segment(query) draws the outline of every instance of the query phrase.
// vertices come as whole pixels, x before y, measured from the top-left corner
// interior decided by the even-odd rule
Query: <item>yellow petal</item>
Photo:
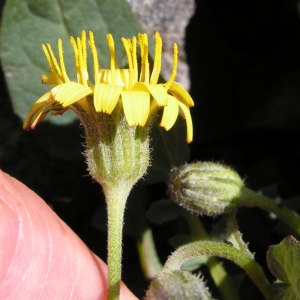
[[[36,104],[40,104],[48,101],[49,100],[53,99],[53,96],[51,91],[50,91],[46,93],[37,100],[32,106],[30,110],[30,111],[33,110],[36,105]]]
[[[164,87],[161,85],[142,83],[144,82],[139,82],[135,84],[134,85],[132,89],[132,90],[137,91],[144,91],[150,93],[151,95],[157,103],[159,107],[162,107],[167,105],[168,101],[168,95]]]
[[[129,125],[132,126],[138,126],[136,125],[144,126],[147,120],[149,115],[150,105],[150,94],[146,92],[142,91],[122,91],[121,94],[124,112],[126,118]]]
[[[23,125],[23,129],[27,130],[35,128],[36,124],[44,120],[44,119],[49,111],[49,107],[53,106],[56,102],[53,98],[51,92],[47,92],[40,98],[35,102],[25,120]]]
[[[117,103],[120,97],[121,92],[123,88],[123,86],[111,85],[102,83],[98,83],[95,85],[94,96],[94,105],[97,112],[104,112],[110,114],[111,114]]]
[[[164,129],[169,130],[174,124],[175,123],[178,116],[178,112],[179,108],[177,99],[175,97],[171,96],[169,96],[168,99],[168,105],[164,107],[163,116],[161,121],[160,126],[166,128]]]
[[[68,82],[68,83],[61,84],[59,90],[54,94],[53,92],[54,98],[54,99],[65,107],[71,105],[87,95],[92,94],[93,92],[91,88],[75,82]]]
[[[168,93],[172,95],[185,105],[189,107],[193,107],[194,105],[194,103],[191,97],[187,91],[178,83],[173,81],[169,89],[168,88]]]
[[[189,143],[193,140],[193,127],[192,120],[189,108],[185,105],[182,103],[178,101],[178,104],[180,109],[182,113],[184,118],[186,119],[187,132],[187,136],[186,140],[188,144]]]
[[[41,114],[42,116],[46,116],[46,114],[44,115],[42,115],[43,111],[41,109],[37,115],[29,114],[25,120],[23,125],[23,129],[26,130],[31,130],[35,129],[37,123],[38,123],[44,120],[45,117],[41,118]]]
[[[29,113],[26,118],[23,124],[23,128],[24,130],[28,130],[32,129],[33,130],[38,122],[38,121],[40,117],[43,112],[43,109],[39,108],[38,110],[35,110]]]

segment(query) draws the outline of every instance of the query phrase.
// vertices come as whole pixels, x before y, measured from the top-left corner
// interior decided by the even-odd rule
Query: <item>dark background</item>
[[[191,94],[196,105],[192,110],[194,124],[195,140],[191,145],[191,161],[198,160],[221,161],[235,168],[245,180],[248,186],[256,190],[275,185],[279,195],[285,199],[300,195],[300,165],[299,161],[300,113],[300,27],[298,2],[291,0],[215,1],[203,0],[197,2],[197,10],[187,29],[186,36],[186,48],[191,77]],[[22,132],[22,122],[13,112],[5,82],[1,72],[0,119],[0,168],[26,184],[49,203],[55,211],[83,240],[95,253],[105,260],[106,254],[106,233],[93,227],[92,220],[96,210],[101,206],[104,212],[104,202],[100,187],[87,176],[86,166],[82,154],[83,132],[78,122],[63,128],[57,128],[55,136],[45,134],[52,129],[48,123],[40,124],[34,132]],[[238,215],[240,227],[245,240],[250,242],[251,250],[256,252],[256,257],[266,268],[265,255],[269,245],[279,243],[284,236],[270,232],[270,226],[274,225],[261,210],[255,209],[240,211]],[[124,236],[124,262],[123,277],[126,284],[141,298],[148,285],[144,280],[138,264],[135,239],[130,236]],[[174,234],[180,223],[171,223],[163,226],[153,226],[154,234],[162,262],[172,250],[166,240]],[[243,281],[241,299],[259,299],[260,295],[247,278]],[[152,202],[165,196],[166,185],[162,183],[148,188]],[[74,153],[66,153],[63,149],[64,143],[74,143]],[[52,155],[46,149],[45,144],[58,148]],[[208,229],[215,220],[205,217],[204,221]],[[229,263],[230,273],[238,271]]]

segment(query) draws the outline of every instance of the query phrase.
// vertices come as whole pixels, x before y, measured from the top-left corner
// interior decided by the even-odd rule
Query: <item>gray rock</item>
[[[188,90],[190,86],[189,69],[186,63],[186,57],[184,49],[185,33],[185,29],[192,15],[194,14],[196,6],[194,0],[127,0],[130,5],[133,12],[145,30],[150,36],[154,37],[155,32],[159,31],[163,40],[163,62],[162,75],[166,80],[170,76],[173,65],[173,44],[175,41],[178,45],[179,53],[178,70],[176,80]]]

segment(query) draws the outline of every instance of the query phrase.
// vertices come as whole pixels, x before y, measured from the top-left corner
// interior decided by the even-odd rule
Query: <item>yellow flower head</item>
[[[70,41],[74,51],[77,76],[77,82],[71,81],[68,76],[65,68],[61,38],[58,42],[58,61],[54,55],[50,44],[42,46],[52,72],[42,75],[42,82],[54,86],[51,90],[43,95],[32,107],[22,127],[27,130],[35,128],[36,124],[44,120],[48,112],[54,115],[63,113],[70,108],[78,114],[78,106],[89,114],[93,111],[112,114],[117,104],[121,104],[129,126],[144,126],[151,117],[159,108],[163,108],[163,114],[160,126],[168,130],[173,126],[179,114],[186,119],[187,131],[187,143],[191,142],[193,138],[193,127],[189,107],[195,105],[188,92],[179,84],[174,81],[177,69],[178,51],[177,45],[174,43],[174,60],[172,74],[165,84],[157,84],[161,69],[162,41],[160,35],[156,32],[155,41],[155,48],[153,68],[150,75],[148,56],[148,38],[146,34],[138,34],[141,60],[139,65],[137,59],[137,38],[128,39],[122,38],[123,45],[128,59],[128,69],[119,69],[115,57],[114,41],[111,34],[107,34],[107,40],[110,53],[110,69],[101,69],[98,59],[97,51],[95,46],[93,33],[89,31],[89,39],[88,43],[93,57],[94,73],[94,84],[90,83],[87,65],[86,33],[82,30],[82,37],[76,40],[71,36]]]

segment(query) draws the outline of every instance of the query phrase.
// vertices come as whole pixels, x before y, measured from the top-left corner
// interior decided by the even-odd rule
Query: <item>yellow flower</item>
[[[193,138],[193,127],[189,107],[195,105],[189,94],[181,85],[174,81],[177,69],[178,52],[177,45],[174,43],[174,61],[172,73],[167,82],[163,84],[158,84],[161,67],[162,41],[160,35],[156,32],[155,43],[154,63],[151,75],[148,60],[148,39],[146,34],[138,34],[140,49],[141,61],[139,67],[137,59],[137,38],[128,39],[122,38],[123,45],[128,59],[128,68],[119,69],[115,58],[114,40],[111,34],[107,34],[107,40],[110,53],[110,69],[100,69],[93,33],[89,31],[89,44],[93,58],[94,72],[94,84],[90,83],[87,65],[86,33],[82,30],[82,37],[75,40],[72,36],[70,40],[74,51],[76,66],[77,82],[71,81],[67,74],[64,62],[61,38],[58,42],[59,62],[55,57],[49,44],[42,46],[52,72],[42,75],[42,82],[54,86],[51,90],[43,95],[32,107],[22,127],[27,130],[35,128],[36,124],[44,120],[48,112],[54,115],[63,113],[71,107],[78,115],[78,106],[91,116],[93,111],[112,114],[118,103],[122,105],[125,116],[129,126],[145,126],[147,122],[156,112],[160,107],[164,110],[160,126],[168,130],[173,126],[179,114],[186,119],[187,131],[187,143],[191,142]]]

